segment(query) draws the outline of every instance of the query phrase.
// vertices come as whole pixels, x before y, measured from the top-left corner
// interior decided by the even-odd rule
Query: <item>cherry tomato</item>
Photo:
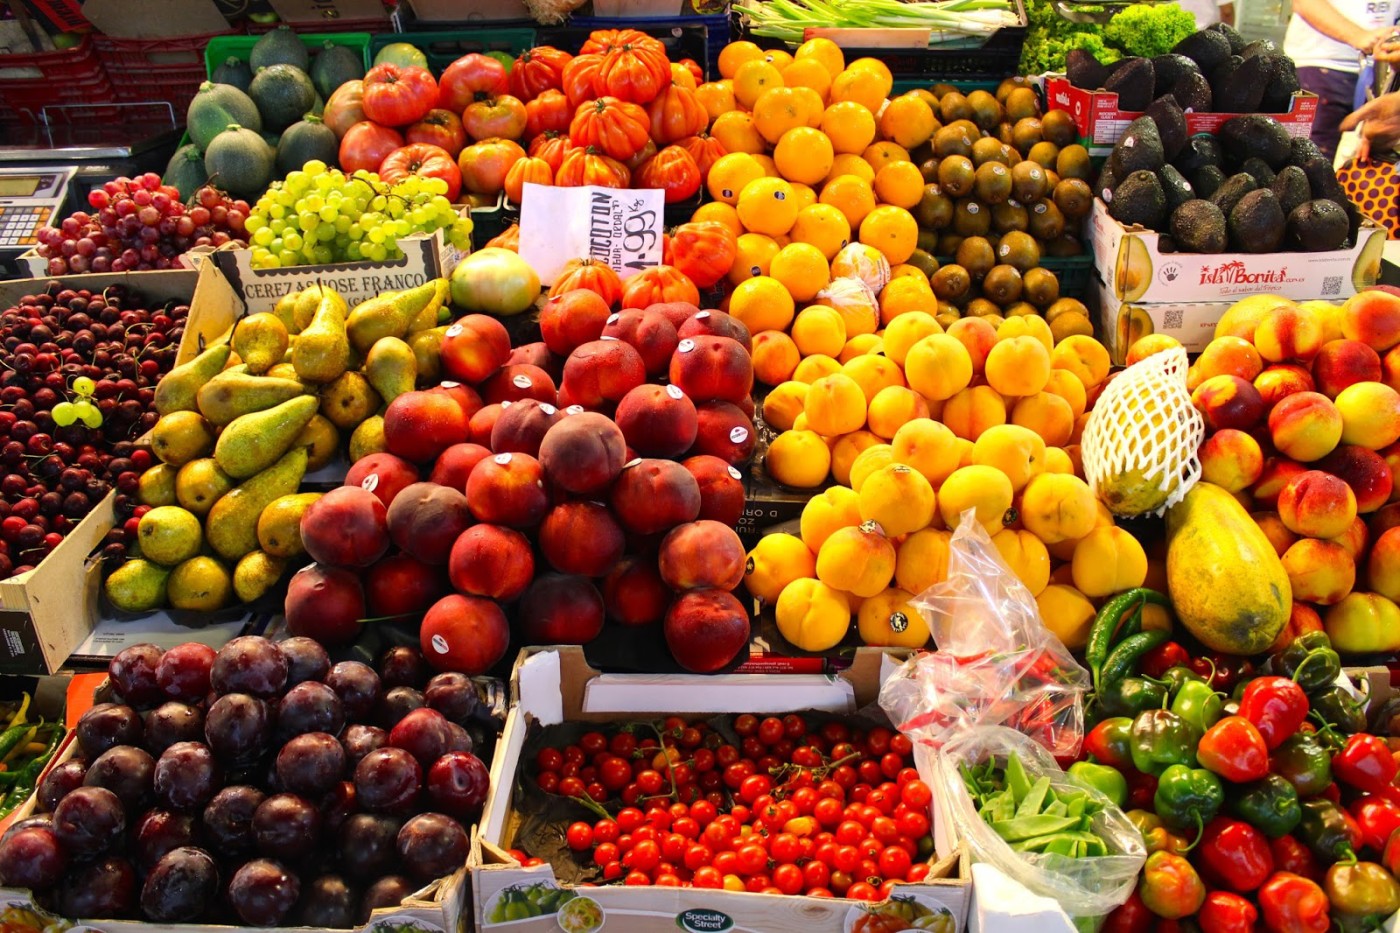
[[[593,827],[585,822],[575,822],[566,829],[566,841],[569,848],[575,851],[582,851],[589,848],[593,845]]]
[[[767,717],[758,724],[757,737],[764,746],[772,746],[783,738],[785,731],[782,721],[775,717]]]
[[[581,796],[585,790],[585,785],[578,777],[566,777],[559,780],[558,793],[565,796],[574,797]]]
[[[655,869],[661,860],[661,854],[658,845],[653,841],[644,839],[635,843],[631,849],[623,855],[622,862],[624,866],[636,872],[643,872]]]
[[[645,821],[645,817],[641,810],[633,807],[625,807],[617,813],[615,820],[621,832],[630,833],[639,828]]]
[[[733,728],[735,733],[742,737],[752,736],[756,731],[759,723],[757,717],[749,714],[743,714],[736,717],[733,723]]]
[[[538,778],[538,784],[543,792],[552,794],[557,793],[560,781],[558,773],[551,771],[541,772]]]
[[[931,802],[932,794],[927,784],[920,780],[916,780],[903,785],[900,792],[902,802],[911,807],[921,810],[926,810]]]
[[[596,843],[615,843],[620,835],[620,831],[617,823],[610,819],[596,821],[593,827],[593,838]]]
[[[879,891],[872,885],[864,881],[860,881],[851,884],[846,891],[846,897],[853,900],[872,901],[879,899]]]
[[[878,861],[880,872],[886,879],[905,879],[912,865],[911,856],[907,851],[898,847],[892,846],[886,848],[880,853]]]
[[[794,864],[780,864],[774,869],[772,877],[773,884],[782,893],[791,895],[799,893],[805,885],[803,869]]]
[[[536,766],[542,772],[549,772],[558,771],[563,763],[563,755],[557,748],[547,747],[540,750],[536,756]]]
[[[710,889],[718,889],[723,887],[723,874],[713,866],[704,866],[695,870],[692,879],[692,885],[697,888]]]

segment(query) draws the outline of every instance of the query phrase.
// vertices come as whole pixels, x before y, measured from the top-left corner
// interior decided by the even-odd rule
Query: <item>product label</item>
[[[690,933],[723,933],[734,927],[734,920],[722,912],[701,908],[696,908],[684,911],[676,917],[677,927]]]
[[[664,192],[659,189],[630,190],[595,187],[556,187],[526,183],[522,197],[519,253],[538,271],[542,284],[551,285],[570,261],[584,257],[608,264],[625,280],[639,272],[660,265],[662,258]]]

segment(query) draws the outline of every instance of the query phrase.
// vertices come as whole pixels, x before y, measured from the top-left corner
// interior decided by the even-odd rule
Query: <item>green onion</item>
[[[754,35],[781,39],[794,45],[802,41],[807,28],[916,28],[931,30],[930,45],[958,37],[987,37],[999,29],[1022,24],[1010,0],[921,0],[914,2],[887,0],[758,0],[742,7]]]

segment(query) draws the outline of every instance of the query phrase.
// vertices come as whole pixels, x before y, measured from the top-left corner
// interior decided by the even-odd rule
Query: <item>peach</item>
[[[1373,535],[1378,535],[1393,527],[1400,527],[1400,503],[1392,502],[1383,507],[1371,516],[1368,521],[1368,529]]]
[[[694,304],[686,301],[658,302],[648,306],[648,309],[657,311],[665,316],[677,330],[690,318],[700,312],[700,308]]]
[[[1369,449],[1355,445],[1343,444],[1318,464],[1320,468],[1344,480],[1351,488],[1356,498],[1358,513],[1364,514],[1376,511],[1389,500],[1394,485],[1390,469],[1381,455]]]
[[[615,420],[629,446],[641,456],[672,457],[679,456],[691,447],[695,441],[698,428],[698,417],[695,405],[679,387],[644,384],[629,391],[619,403],[615,415]]]
[[[449,578],[454,588],[463,593],[505,601],[513,600],[523,592],[534,577],[535,562],[529,541],[520,532],[499,525],[484,523],[467,528],[452,546],[448,566]]]
[[[1363,342],[1381,354],[1400,343],[1400,296],[1380,290],[1370,289],[1358,293],[1349,298],[1342,307],[1342,333],[1347,338]]]
[[[1175,338],[1165,334],[1151,334],[1138,339],[1130,346],[1126,355],[1125,366],[1130,366],[1150,356],[1181,346],[1180,342]]]
[[[901,589],[920,595],[929,587],[944,581],[947,575],[952,533],[944,530],[926,529],[908,536],[898,545],[895,576],[896,583]]]
[[[484,674],[503,658],[510,642],[510,628],[501,609],[494,601],[483,598],[454,594],[444,597],[432,606],[424,616],[420,629],[420,645],[424,659],[437,670],[459,672],[474,676]]]
[[[1366,344],[1356,340],[1341,339],[1331,341],[1324,345],[1312,363],[1312,372],[1318,391],[1334,399],[1342,390],[1353,384],[1369,381],[1380,382],[1382,370],[1380,358],[1376,351]]]
[[[694,314],[677,327],[678,338],[682,339],[709,336],[718,336],[727,337],[736,341],[746,350],[752,349],[752,335],[748,327],[738,319],[720,310],[703,310]]]
[[[972,358],[965,345],[951,334],[935,334],[922,338],[909,349],[905,362],[905,372],[910,388],[931,400],[945,400],[951,398],[970,384],[974,373]]]
[[[1038,594],[1048,585],[1051,572],[1050,557],[1045,544],[1029,532],[1006,528],[992,536],[992,542],[1002,559],[1015,575],[1030,591],[1032,595]]]
[[[1293,478],[1308,470],[1305,466],[1282,457],[1266,457],[1263,471],[1250,492],[1258,505],[1266,509],[1274,509],[1279,495],[1286,484]]]
[[[1359,561],[1366,551],[1370,536],[1370,531],[1365,520],[1358,516],[1342,534],[1328,540],[1343,547],[1354,561]]]
[[[782,433],[772,441],[764,459],[765,468],[769,476],[781,485],[801,489],[815,488],[825,482],[830,474],[831,462],[831,450],[819,435],[810,430],[793,430]]]
[[[1260,394],[1252,383],[1234,375],[1218,375],[1205,380],[1192,392],[1192,403],[1203,416],[1209,429],[1217,431],[1228,428],[1249,429],[1264,419],[1267,409]]]
[[[1063,397],[1044,391],[1017,400],[1010,413],[1011,424],[1025,428],[1035,433],[1047,447],[1064,447],[1073,435],[1074,415],[1069,403]]]
[[[502,411],[492,428],[490,448],[496,453],[517,452],[538,456],[541,442],[548,431],[559,421],[561,416],[554,405],[530,398],[513,403]]]
[[[665,372],[679,341],[675,327],[662,312],[642,309],[626,309],[609,317],[600,339],[617,339],[634,347],[642,357],[648,376],[655,377]]]
[[[847,342],[844,320],[838,312],[826,306],[816,305],[805,308],[798,313],[791,326],[792,341],[802,357],[821,354],[835,358],[840,356]]]
[[[886,440],[891,440],[903,425],[916,419],[928,419],[930,409],[922,396],[907,387],[891,385],[881,389],[870,400],[867,413],[867,424],[874,434]]]
[[[1308,369],[1300,364],[1274,364],[1263,370],[1254,380],[1254,384],[1266,406],[1271,408],[1285,397],[1297,393],[1314,391],[1315,387],[1314,379]]]
[[[390,539],[400,550],[428,565],[446,565],[455,540],[473,522],[466,498],[461,490],[424,481],[407,487],[387,510],[386,519]]]
[[[974,510],[975,519],[992,535],[1004,528],[1006,514],[1012,505],[1014,493],[1010,479],[997,468],[976,464],[960,467],[940,486],[938,506],[945,525],[950,529],[956,529],[965,511]]]
[[[700,491],[701,506],[696,518],[718,521],[731,527],[737,526],[745,511],[745,492],[742,474],[736,468],[720,458],[707,455],[697,455],[686,459],[680,463],[695,479]]]
[[[621,341],[596,340],[580,345],[569,356],[565,363],[558,403],[563,406],[577,404],[589,409],[597,409],[611,403],[616,403],[632,389],[646,381],[645,363],[636,349]]]
[[[933,487],[923,475],[907,465],[891,463],[869,475],[858,492],[861,521],[876,521],[887,536],[895,537],[924,529],[933,521],[937,504]]]
[[[541,306],[538,319],[542,340],[553,353],[566,357],[578,346],[599,339],[611,314],[609,306],[596,292],[586,289],[574,289],[548,299]]]
[[[302,515],[300,528],[302,541],[308,555],[320,564],[349,568],[367,568],[384,555],[390,544],[386,510],[381,500],[372,492],[360,486],[342,486],[328,492],[310,505]]]
[[[361,487],[373,492],[387,509],[399,492],[410,485],[419,482],[420,478],[417,467],[402,458],[389,453],[379,452],[360,459],[349,468],[344,485]]]
[[[1048,545],[1068,540],[1082,539],[1097,527],[1099,514],[1096,500],[1091,489],[1085,481],[1074,475],[1044,473],[1032,479],[1023,493],[1020,505],[1021,519],[1025,527]]]
[[[540,367],[526,363],[509,363],[502,367],[480,385],[483,400],[488,403],[511,402],[533,399],[553,405],[559,401],[554,379]]]
[[[1280,306],[1293,306],[1294,302],[1276,295],[1256,294],[1236,301],[1225,313],[1217,324],[1214,333],[1216,339],[1224,335],[1236,336],[1248,340],[1252,340],[1259,320],[1270,311]]]
[[[412,391],[397,396],[387,407],[384,414],[384,438],[387,452],[419,464],[432,462],[449,446],[467,440],[468,419],[460,406],[446,394],[423,391]]]
[[[1394,348],[1387,351],[1382,360],[1382,373],[1380,381],[1400,392],[1400,349]]]
[[[1351,592],[1355,583],[1355,564],[1343,546],[1331,542],[1310,538],[1302,538],[1289,547],[1282,557],[1282,564],[1289,578],[1294,600],[1322,605],[1333,605]]]
[[[810,384],[823,377],[841,372],[843,364],[834,358],[821,354],[814,354],[805,357],[799,364],[792,374],[792,380],[804,384]]]
[[[447,591],[446,581],[440,568],[431,567],[406,554],[392,554],[379,561],[366,572],[364,582],[366,609],[354,618],[358,619],[367,614],[371,617],[418,615],[425,611]]]
[[[509,403],[495,403],[484,406],[471,416],[468,429],[468,439],[470,443],[480,446],[489,447],[493,430],[496,422]]]
[[[350,571],[316,564],[312,564],[293,574],[289,581],[285,603],[285,613],[288,629],[293,635],[312,637],[326,645],[337,645],[354,641],[361,632],[361,620],[366,617],[366,601],[359,577]]]
[[[1387,530],[1376,539],[1369,556],[1367,568],[1370,589],[1395,602],[1400,596],[1400,527]]]
[[[1320,470],[1308,470],[1291,479],[1283,489],[1278,498],[1278,514],[1287,528],[1297,534],[1309,537],[1324,538],[1336,537],[1346,531],[1357,513],[1355,495],[1344,480]]]
[[[1188,376],[1188,390],[1192,390],[1203,381],[1218,375],[1234,375],[1252,382],[1263,370],[1264,364],[1259,352],[1254,345],[1247,340],[1232,335],[1213,338],[1190,368]]]
[[[426,390],[430,393],[445,394],[457,402],[469,420],[485,403],[475,389],[461,383],[448,380]]]
[[[623,530],[607,507],[596,502],[572,501],[557,504],[541,523],[538,537],[541,553],[553,568],[562,573],[596,577],[606,576],[622,556],[626,544]]]
[[[1261,358],[1266,361],[1276,363],[1290,360],[1309,361],[1321,350],[1325,334],[1322,324],[1314,313],[1296,306],[1280,306],[1265,314],[1257,323],[1253,338],[1254,344]]]
[[[831,445],[831,476],[837,482],[848,487],[851,483],[851,471],[860,455],[872,447],[885,445],[883,439],[868,430],[862,430],[843,435]]]
[[[964,317],[952,323],[947,329],[946,333],[963,344],[968,353],[974,375],[984,373],[986,359],[998,339],[996,328],[989,322],[979,317]]]
[[[681,524],[694,521],[701,508],[700,487],[694,475],[684,466],[669,460],[642,459],[631,462],[622,471],[611,490],[611,505],[623,527],[634,534],[649,535],[667,531]]]
[[[991,386],[979,385],[963,389],[948,400],[943,409],[942,420],[958,437],[973,442],[988,428],[1006,423],[1006,406],[1003,397]]]
[[[1075,587],[1087,597],[1100,598],[1143,585],[1147,575],[1148,561],[1143,547],[1129,532],[1115,526],[1095,527],[1076,542],[1071,565],[1071,576]]]
[[[1231,492],[1236,492],[1247,489],[1255,483],[1263,472],[1264,462],[1263,452],[1254,437],[1240,430],[1226,429],[1215,432],[1201,445],[1199,453],[1202,469],[1202,477],[1205,481],[1222,487]]]
[[[538,525],[548,511],[549,503],[544,484],[544,469],[539,460],[526,454],[502,453],[480,461],[473,469],[466,486],[468,505],[475,518],[481,522],[505,525],[516,528],[531,528]]]
[[[734,661],[748,643],[750,633],[748,613],[740,602],[730,593],[715,589],[700,589],[686,592],[677,597],[666,612],[663,629],[667,646],[680,666],[695,673],[711,673],[722,669]]]
[[[441,453],[434,465],[429,477],[430,482],[464,491],[470,474],[477,463],[491,455],[491,450],[483,446],[470,443],[454,444]]]
[[[1046,447],[1044,440],[1032,430],[1015,425],[999,425],[988,429],[974,443],[971,458],[972,464],[990,466],[1002,472],[1010,480],[1014,492],[1019,492],[1035,476],[1044,471]]]
[[[763,419],[769,428],[779,432],[791,429],[797,417],[803,413],[809,384],[790,380],[773,388],[764,398],[762,406]]]
[[[518,364],[533,366],[545,372],[556,385],[562,374],[563,357],[552,353],[544,342],[535,342],[515,347],[507,361],[507,366]]]
[[[587,644],[601,633],[605,618],[604,600],[590,579],[585,577],[559,574],[545,574],[535,580],[522,597],[519,610],[522,633],[528,644],[546,645],[561,644]]]
[[[866,479],[877,471],[894,462],[892,445],[877,443],[865,448],[849,463],[848,478],[851,489],[858,493],[861,489]]]
[[[852,612],[849,600],[846,595],[811,577],[803,577],[793,581],[782,590],[773,607],[773,616],[779,633],[789,644],[801,646],[802,651],[826,652],[841,642],[849,630]]]
[[[1317,392],[1301,392],[1290,395],[1276,404],[1268,414],[1268,425],[1273,445],[1285,456],[1304,463],[1320,459],[1333,450],[1342,439],[1344,421],[1341,413],[1331,400]]]
[[[899,365],[879,354],[865,354],[858,356],[843,364],[842,372],[856,382],[863,392],[867,406],[881,390],[891,387],[905,387],[906,383],[903,372]]]
[[[818,379],[810,385],[805,401],[804,410],[808,427],[824,436],[837,436],[861,429],[866,423],[867,400],[860,386],[854,379],[843,373],[835,373]]]
[[[1077,377],[1086,389],[1098,386],[1107,376],[1111,367],[1111,361],[1107,349],[1091,336],[1073,335],[1055,345],[1051,354],[1052,368],[1067,370]]]
[[[661,622],[674,595],[661,578],[652,556],[629,556],[622,558],[601,584],[607,617],[624,626],[642,626]]]
[[[799,531],[802,540],[813,553],[819,553],[824,542],[837,530],[844,527],[854,527],[861,524],[858,493],[848,488],[835,486],[811,497],[803,508],[800,518]]]
[[[1037,606],[1046,628],[1070,650],[1077,651],[1086,646],[1095,616],[1094,604],[1072,585],[1053,583],[1036,596]]]
[[[770,330],[761,332],[753,339],[752,359],[755,379],[764,385],[775,386],[788,380],[801,360],[801,353],[797,344],[785,332]]]
[[[855,357],[860,355],[880,353],[883,346],[883,340],[879,334],[869,333],[850,337],[837,357],[837,361],[843,365]]]
[[[1335,403],[1343,421],[1342,443],[1356,444],[1376,451],[1400,440],[1400,393],[1380,382],[1363,382],[1345,388],[1337,395]]]
[[[1391,600],[1377,593],[1353,592],[1329,609],[1324,618],[1324,628],[1335,650],[1345,654],[1360,654],[1391,653],[1400,648],[1400,608]]]
[[[714,521],[703,520],[678,525],[661,542],[658,565],[662,579],[675,591],[713,587],[727,591],[735,589],[743,580],[746,564],[746,554],[737,533],[730,527]]]
[[[682,338],[670,363],[669,374],[670,382],[678,386],[697,401],[719,400],[738,403],[749,395],[753,382],[753,367],[749,353],[741,344],[729,337],[708,335]]]
[[[626,441],[619,427],[606,416],[591,412],[582,412],[563,419],[550,428],[540,445],[539,460],[552,482],[568,492],[584,495],[601,492],[616,478],[626,461]]]
[[[896,561],[896,553],[893,545],[874,522],[857,526],[837,528],[823,543],[817,554],[816,573],[819,580],[832,588],[867,598],[875,595],[887,588],[893,578]]]
[[[697,408],[697,431],[695,440],[690,449],[690,454],[716,456],[731,464],[745,463],[752,458],[757,440],[751,419],[737,406],[725,401],[714,400],[701,403]]]
[[[798,536],[782,533],[772,533],[764,535],[748,554],[744,579],[745,588],[754,598],[769,604],[775,603],[785,587],[796,579],[813,576],[815,572],[815,556]]]
[[[1274,642],[1266,652],[1271,655],[1276,655],[1284,651],[1298,637],[1313,632],[1323,632],[1323,625],[1321,617],[1315,609],[1302,602],[1294,601],[1287,622],[1280,631]]]
[[[932,314],[922,311],[912,311],[897,316],[885,327],[883,335],[883,347],[885,355],[897,364],[903,366],[909,350],[920,340],[927,336],[943,333],[943,329]],[[829,309],[814,308],[809,310],[825,310],[834,315]]]
[[[1072,420],[1084,414],[1087,407],[1087,391],[1078,378],[1068,371],[1055,369],[1051,373],[1044,391],[1049,394],[1054,395],[1064,400],[1071,410]]]
[[[505,364],[510,354],[510,337],[504,325],[498,319],[482,314],[472,314],[457,320],[444,332],[440,352],[441,365],[446,374],[459,381],[472,384],[480,383]]]

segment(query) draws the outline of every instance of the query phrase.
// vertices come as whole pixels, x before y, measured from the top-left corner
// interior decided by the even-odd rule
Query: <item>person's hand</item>
[[[1353,41],[1353,45],[1356,49],[1365,54],[1372,54],[1375,48],[1393,37],[1395,30],[1391,25],[1379,28],[1360,32]]]
[[[1400,38],[1392,35],[1382,40],[1375,45],[1372,51],[1372,57],[1378,62],[1390,64],[1400,63]]]
[[[1400,92],[1392,92],[1370,101],[1344,119],[1340,125],[1342,131],[1353,129],[1364,123],[1361,129],[1361,143],[1357,155],[1357,161],[1368,161],[1371,143],[1393,149],[1400,140]]]

